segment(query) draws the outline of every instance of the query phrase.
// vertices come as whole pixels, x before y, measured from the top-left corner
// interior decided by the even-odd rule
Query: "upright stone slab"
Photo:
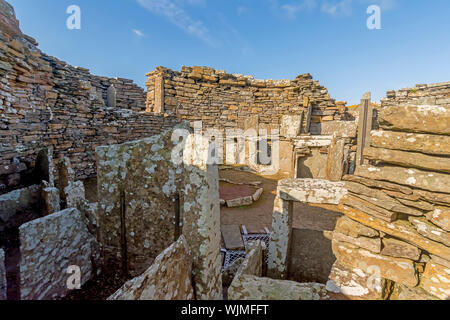
[[[155,76],[155,81],[154,102],[154,110],[152,110],[156,113],[163,113],[164,111],[164,102],[165,104],[164,97],[164,91],[165,93],[164,86],[164,77],[162,72],[161,74],[156,77]]]
[[[141,140],[118,145],[97,148],[98,165],[99,235],[105,259],[106,267],[114,267],[132,275],[139,275],[149,267],[153,260],[183,233],[190,248],[193,261],[193,273],[198,299],[220,299],[222,294],[220,243],[221,239],[218,182],[218,166],[207,165],[207,161],[195,161],[197,153],[191,151],[194,143],[199,146],[198,155],[206,154],[209,146],[202,141],[194,141],[186,125],[173,128],[186,137],[184,145],[178,145],[172,141],[173,130]],[[178,150],[181,157],[171,157]]]
[[[54,176],[53,153],[53,149],[49,148],[47,149],[42,149],[38,154],[36,159],[35,172],[35,177],[36,183],[40,183],[43,181],[47,181],[50,187],[55,187],[54,180]]]
[[[110,108],[116,108],[117,101],[117,95],[116,90],[113,84],[108,88],[107,93],[107,106]]]
[[[293,211],[293,202],[285,200],[278,196],[274,200],[274,209],[272,217],[272,231],[269,244],[268,259],[268,268],[267,273],[269,277],[279,279],[285,279],[288,274],[288,257],[290,249],[290,243],[292,231]]]
[[[370,133],[372,129],[373,112],[373,108],[371,104],[371,93],[369,92],[364,94],[361,100],[361,103],[359,107],[359,117],[358,130],[357,149],[356,164],[360,165],[364,164],[364,151],[365,147],[370,145]]]
[[[140,276],[129,281],[110,297],[107,300],[194,300],[194,292],[191,280],[192,266],[192,259],[189,253],[189,249],[185,238],[181,235],[180,239],[165,250],[157,257],[151,267]]]
[[[75,173],[71,166],[70,160],[66,157],[63,157],[58,160],[58,176],[59,184],[58,184],[60,192],[60,198],[62,201],[66,201],[66,199],[64,189],[71,183],[75,181]]]
[[[288,270],[290,247],[292,232],[292,220],[293,202],[297,202],[321,204],[339,204],[341,200],[347,193],[343,182],[332,182],[324,180],[306,179],[283,179],[278,182],[277,195],[274,202],[274,209],[272,217],[272,230],[268,254],[268,276],[275,278],[282,279],[288,277]]]
[[[46,300],[64,297],[69,291],[67,284],[71,274],[67,272],[70,265],[80,269],[80,282],[82,286],[93,276],[92,263],[96,239],[88,231],[84,218],[78,210],[72,208],[26,223],[20,227],[20,246],[21,258],[19,266],[20,270],[21,300]]]
[[[344,171],[344,154],[345,140],[341,138],[341,139],[334,137],[330,146],[329,151],[327,162],[327,174],[328,180],[333,181],[341,181]]]
[[[6,276],[5,257],[5,253],[1,248],[0,250],[0,300],[7,300],[7,285]]]
[[[294,138],[300,135],[301,122],[302,118],[301,115],[283,115],[281,118],[281,124],[280,133],[282,137],[290,138]]]

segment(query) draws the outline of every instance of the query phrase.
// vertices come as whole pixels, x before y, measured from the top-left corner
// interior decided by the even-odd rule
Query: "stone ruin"
[[[127,79],[96,76],[41,52],[35,39],[21,33],[13,8],[5,1],[0,1],[0,299],[64,299],[102,277],[111,279],[116,272],[122,281],[103,296],[111,300],[190,299],[269,299],[309,300],[336,299],[445,300],[450,298],[450,82],[418,86],[389,92],[380,105],[372,103],[370,94],[364,95],[357,109],[331,98],[326,89],[306,73],[293,80],[256,80],[251,77],[203,67],[183,67],[180,72],[161,67],[148,74],[147,92]],[[222,226],[219,190],[219,165],[213,161],[222,146],[224,165],[242,168],[261,176],[269,175],[278,181],[273,205],[272,224],[262,238],[240,226]],[[331,229],[318,231],[325,236],[323,242],[310,242],[308,230],[302,233],[294,227],[298,204],[330,209]],[[221,249],[230,236],[241,256],[226,267]],[[315,252],[327,240],[331,257],[308,264],[307,258]],[[175,162],[173,150],[180,146],[178,155],[181,161]],[[234,210],[244,210],[245,203],[237,202]],[[307,273],[311,282],[299,281]],[[259,189],[255,204],[265,192]]]

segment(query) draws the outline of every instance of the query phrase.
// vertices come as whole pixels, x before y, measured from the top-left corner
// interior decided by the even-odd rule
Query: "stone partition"
[[[69,292],[67,281],[71,275],[68,271],[68,266],[76,266],[80,267],[81,285],[87,282],[93,275],[93,261],[95,261],[95,244],[96,240],[89,232],[86,225],[85,219],[78,210],[72,208],[26,223],[20,227],[20,251],[21,255],[20,266],[20,290],[22,300],[44,300],[62,298]]]
[[[290,247],[292,239],[293,207],[293,202],[299,202],[317,204],[327,204],[338,205],[347,192],[342,182],[332,182],[324,180],[306,179],[285,179],[278,182],[277,195],[275,199],[272,220],[272,231],[269,245],[268,262],[268,276],[278,279],[283,279],[287,278],[290,255]]]
[[[364,156],[371,162],[356,167],[355,175],[343,177],[349,193],[342,201],[339,207],[347,217],[339,221],[333,234],[333,249],[338,261],[333,268],[330,278],[329,287],[334,287],[353,299],[450,299],[450,181],[449,158],[450,89],[448,83],[419,86],[415,89],[405,89],[398,92],[389,92],[379,111],[378,120],[380,129],[371,132],[369,147],[365,149]]]
[[[129,281],[121,288],[111,296],[107,300],[192,300],[195,298],[191,280],[192,272],[192,260],[187,242],[184,236],[181,236],[179,240],[163,251],[155,260],[151,267],[145,271],[142,275]]]
[[[7,300],[7,281],[6,274],[5,257],[5,253],[3,249],[0,249],[0,301],[3,300]]]
[[[198,299],[221,299],[220,215],[219,211],[218,170],[217,165],[206,165],[206,160],[193,161],[195,154],[187,152],[192,149],[193,139],[187,138],[189,134],[188,126],[175,127],[186,136],[185,144],[178,145],[178,135],[172,140],[173,129],[147,139],[116,145],[97,148],[98,168],[99,226],[100,239],[106,264],[121,268],[123,272],[138,275],[148,268],[156,257],[182,234],[186,237],[193,259],[193,274]],[[182,154],[180,163],[172,161],[172,153],[176,146]],[[197,140],[197,146],[206,150],[209,145]]]

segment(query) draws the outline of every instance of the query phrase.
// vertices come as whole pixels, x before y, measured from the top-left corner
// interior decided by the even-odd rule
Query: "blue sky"
[[[371,91],[374,101],[384,97],[387,90],[413,86],[419,83],[450,81],[450,1],[446,0],[244,0],[8,0],[15,8],[23,32],[37,39],[43,51],[73,65],[89,68],[93,74],[134,79],[139,85],[144,86],[146,73],[161,65],[177,70],[183,65],[209,66],[229,72],[251,75],[258,79],[294,79],[298,74],[310,73],[326,87],[333,98],[357,104],[363,92]],[[381,6],[381,30],[369,30],[366,25],[368,6],[373,4]],[[78,5],[81,9],[81,30],[70,30],[66,28],[68,5]]]

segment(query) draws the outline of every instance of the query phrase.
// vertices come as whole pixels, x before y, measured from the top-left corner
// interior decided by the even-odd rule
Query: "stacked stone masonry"
[[[339,206],[346,216],[339,221],[333,234],[333,248],[337,261],[332,271],[328,285],[330,289],[337,287],[339,291],[355,299],[441,299],[446,300],[450,298],[450,153],[448,149],[450,141],[450,83],[420,85],[413,89],[404,89],[397,92],[388,92],[388,97],[383,100],[378,116],[379,130],[372,131],[368,148],[364,152],[366,163],[357,167],[354,175],[343,176],[349,193]]]
[[[183,67],[180,72],[171,70],[160,66],[154,71],[148,73],[146,106],[148,111],[167,113],[191,121],[202,121],[205,127],[213,127],[222,130],[228,128],[246,128],[257,116],[260,127],[268,128],[280,126],[282,115],[300,115],[307,112],[308,107],[312,106],[311,122],[316,124],[316,131],[320,131],[320,124],[324,122],[346,118],[344,102],[336,103],[329,95],[327,89],[320,85],[318,81],[313,81],[310,74],[299,75],[295,80],[256,80],[251,76],[245,76],[237,74],[228,74],[224,71],[214,69],[206,67]],[[305,115],[303,123],[307,123]]]
[[[95,175],[95,146],[119,143],[160,133],[164,128],[172,127],[177,120],[145,112],[145,91],[130,80],[119,78],[110,78],[91,75],[87,69],[72,66],[40,51],[35,40],[21,33],[12,7],[3,0],[0,3],[1,8],[0,23],[0,108],[0,194],[15,189],[21,185],[30,185],[37,152],[45,146],[53,148],[55,162],[61,154],[69,157],[79,179]],[[111,86],[114,86],[114,93],[115,99],[111,99]]]

